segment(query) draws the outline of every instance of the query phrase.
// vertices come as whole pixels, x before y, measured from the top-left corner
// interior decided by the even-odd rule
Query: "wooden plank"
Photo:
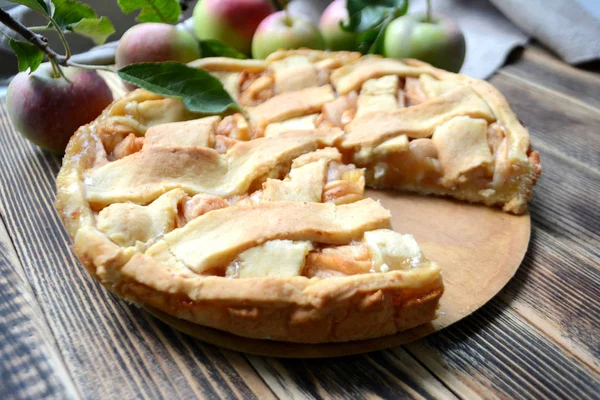
[[[406,345],[407,350],[427,366],[432,371],[450,388],[457,385],[466,386],[484,398],[517,398],[521,399],[560,398],[579,399],[596,397],[600,390],[600,376],[579,363],[579,360],[572,357],[538,330],[532,329],[524,319],[513,312],[508,306],[498,299],[494,299],[481,309],[457,324],[413,344]]]
[[[600,313],[600,256],[596,248],[600,240],[600,210],[593,206],[597,201],[600,185],[597,173],[555,155],[542,153],[545,171],[535,191],[535,197],[530,209],[533,225],[532,240],[524,262],[513,279],[492,303],[465,320],[450,328],[405,348],[457,394],[465,386],[485,397],[528,397],[522,395],[530,392],[532,398],[546,397],[550,393],[533,391],[530,387],[538,388],[541,382],[553,382],[552,395],[565,398],[584,398],[600,391],[600,324],[597,317]],[[554,372],[577,382],[575,389],[569,382],[553,377]]]
[[[382,351],[359,356],[351,356],[342,358],[301,360],[287,359],[277,359],[254,356],[248,356],[249,360],[258,372],[280,398],[307,399],[345,398],[350,395],[368,399],[373,398],[457,399],[455,395],[445,387],[429,372],[405,351],[401,347],[392,351]]]
[[[600,254],[597,247],[600,240],[600,210],[592,204],[596,203],[600,192],[600,180],[596,174],[573,166],[561,158],[544,153],[544,160],[547,166],[544,177],[536,191],[536,198],[531,207],[531,215],[534,222],[530,246],[525,261],[511,282],[499,296],[532,323],[567,349],[600,374],[600,322],[597,317],[600,313]]]
[[[568,158],[574,162],[600,173],[600,111],[584,107],[525,82],[503,75],[495,75],[491,81],[507,98],[515,112],[528,128],[533,139],[532,143],[536,149],[543,150]],[[544,168],[544,158],[542,157],[542,165]]]
[[[0,206],[0,330],[2,338],[0,342],[0,392],[12,398],[29,399],[50,398],[75,399],[81,398],[65,366],[44,318],[31,291],[4,224],[4,213]]]
[[[509,76],[495,76],[492,81],[507,97],[515,110],[531,131],[533,146],[540,151],[544,172],[534,192],[534,200],[531,204],[533,227],[531,246],[525,262],[514,279],[500,296],[528,320],[597,371],[600,366],[600,340],[595,332],[600,331],[600,326],[595,315],[600,315],[600,310],[597,296],[600,291],[600,260],[597,249],[600,238],[600,211],[595,206],[600,188],[600,112],[588,107],[581,108],[577,103]],[[592,87],[588,90],[600,90],[599,79],[587,77],[584,81]],[[570,69],[559,64],[548,67],[555,71]],[[570,76],[569,86],[573,82],[578,76]],[[586,308],[581,307],[581,301],[586,301]]]
[[[600,74],[580,69],[566,64],[539,47],[528,47],[517,60],[501,69],[499,73],[519,78],[527,83],[542,87],[546,90],[565,96],[594,108],[600,109]]]
[[[256,398],[255,392],[273,396],[262,380],[243,358],[226,356],[224,352],[181,335],[146,314],[111,295],[90,277],[78,263],[68,246],[69,240],[53,207],[54,179],[60,165],[60,160],[28,143],[9,126],[3,102],[0,106],[0,173],[1,201],[4,206],[7,228],[13,235],[16,251],[23,264],[27,277],[56,338],[59,350],[83,398],[122,398],[145,397],[187,398],[196,397],[225,398]]]
[[[534,189],[534,197],[530,205],[530,210],[534,226],[543,230],[556,240],[561,241],[566,247],[564,256],[574,255],[587,259],[590,265],[600,269],[598,265],[598,244],[600,240],[600,211],[597,206],[600,189],[600,174],[572,163],[562,157],[550,153],[542,152],[542,157],[546,166],[538,184]],[[544,251],[551,251],[553,244],[544,244]]]

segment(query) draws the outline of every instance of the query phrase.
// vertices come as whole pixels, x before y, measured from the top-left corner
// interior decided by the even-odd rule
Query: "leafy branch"
[[[40,64],[44,54],[45,54],[52,65],[55,77],[64,76],[59,66],[75,66],[82,67],[82,65],[70,61],[71,53],[70,48],[63,34],[59,31],[59,35],[65,48],[65,55],[60,54],[50,48],[47,38],[33,31],[22,24],[5,11],[0,8],[0,22],[24,38],[28,42],[17,41],[9,37],[9,44],[17,55],[19,63],[19,71],[24,71],[29,68],[32,73]],[[106,69],[109,67],[103,66],[96,66],[86,65],[85,68]],[[53,18],[46,14],[53,26],[58,26]]]
[[[17,55],[19,63],[19,71],[23,71],[29,69],[32,73],[41,63],[40,55],[46,54],[53,68],[55,77],[59,76],[62,73],[57,65],[61,65],[66,66],[68,58],[66,55],[61,55],[57,53],[49,47],[47,38],[32,31],[22,24],[10,16],[7,12],[0,8],[0,21],[9,28],[20,35],[38,49],[37,51],[25,42],[17,41],[13,39],[9,38],[9,44]]]
[[[80,64],[71,60],[71,51],[64,32],[74,32],[91,38],[97,43],[102,43],[115,31],[109,20],[104,17],[99,18],[90,7],[76,0],[51,0],[48,4],[43,0],[10,0],[27,6],[43,15],[48,21],[48,25],[29,28],[13,18],[10,14],[0,8],[0,22],[27,41],[22,41],[11,38],[0,30],[9,40],[10,47],[14,50],[17,56],[19,71],[35,71],[40,65],[45,55],[51,63],[55,78],[67,79],[60,67],[73,67],[96,70],[106,70],[117,74],[125,81],[139,86],[155,93],[180,99],[190,111],[202,113],[221,113],[231,110],[239,110],[238,106],[224,88],[219,80],[205,71],[174,62],[132,64],[117,70],[108,66]],[[176,0],[118,0],[119,4],[124,12],[130,12],[140,9],[140,13],[137,19],[144,22],[177,22],[181,13],[180,3]],[[209,40],[198,43],[205,56],[223,56],[235,58],[246,58],[243,54],[221,42],[214,40]],[[66,54],[59,54],[50,47],[47,38],[39,33],[48,30],[57,30]]]

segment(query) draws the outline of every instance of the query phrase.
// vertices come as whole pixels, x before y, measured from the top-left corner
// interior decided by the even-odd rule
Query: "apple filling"
[[[509,165],[507,158],[508,141],[504,134],[504,128],[498,123],[488,124],[485,120],[461,116],[457,116],[436,128],[431,138],[408,139],[406,134],[385,141],[374,148],[366,158],[360,158],[360,152],[354,154],[353,160],[357,165],[366,169],[365,177],[369,186],[376,187],[396,187],[425,192],[442,194],[457,191],[474,193],[472,195],[486,197],[495,195],[496,190],[506,190],[514,171],[504,166]],[[470,148],[469,152],[463,151],[466,147]]]
[[[250,73],[245,71],[241,74],[239,85],[239,104],[245,107],[255,106],[267,100],[275,95],[274,80],[273,76],[267,72],[257,73]]]
[[[430,262],[424,257],[417,243],[411,235],[401,234],[388,229],[379,229],[364,233],[362,240],[339,246],[324,245],[307,241],[277,240],[272,240],[246,250],[238,255],[225,269],[225,277],[232,278],[286,277],[301,276],[323,278],[327,278],[370,273],[385,273],[391,271],[418,268],[426,265]]]
[[[225,116],[222,120],[218,125],[216,129],[216,136],[223,136],[232,139],[236,141],[245,141],[250,140],[254,136],[251,131],[250,127],[247,121],[242,114],[238,113],[232,114],[234,115]]]

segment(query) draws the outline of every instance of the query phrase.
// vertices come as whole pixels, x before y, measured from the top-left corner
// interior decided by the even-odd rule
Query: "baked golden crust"
[[[180,102],[138,89],[112,104],[96,121],[79,129],[69,143],[57,181],[57,208],[74,243],[75,253],[91,273],[110,290],[135,303],[149,305],[183,319],[248,337],[311,343],[365,339],[390,334],[433,320],[443,288],[439,266],[425,258],[412,237],[390,231],[390,214],[377,203],[363,197],[365,184],[443,195],[502,207],[509,212],[522,213],[541,168],[537,154],[529,149],[529,137],[500,94],[487,83],[442,71],[415,60],[398,61],[346,52],[332,53],[308,50],[277,52],[264,61],[211,58],[190,63],[215,75],[247,112],[224,116],[198,116],[186,110]]]
[[[135,303],[153,306],[179,318],[244,336],[256,338],[311,343],[357,340],[381,336],[412,328],[432,320],[443,290],[439,266],[432,263],[417,269],[340,277],[330,279],[308,278],[300,276],[291,278],[255,278],[234,280],[215,276],[199,276],[183,271],[165,268],[152,257],[124,250],[93,229],[83,228],[77,234],[74,245],[75,252],[86,267],[109,289]]]

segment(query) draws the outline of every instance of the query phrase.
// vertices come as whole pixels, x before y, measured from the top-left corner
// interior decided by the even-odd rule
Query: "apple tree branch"
[[[52,65],[56,75],[64,76],[58,66],[68,67],[69,66],[88,69],[97,69],[106,70],[111,72],[115,72],[114,69],[107,66],[97,65],[87,65],[76,63],[70,60],[70,52],[64,39],[63,42],[67,51],[67,55],[61,55],[50,48],[47,38],[33,31],[15,19],[8,13],[1,8],[0,9],[0,22],[13,31],[17,33],[29,42],[36,46],[45,54]]]

